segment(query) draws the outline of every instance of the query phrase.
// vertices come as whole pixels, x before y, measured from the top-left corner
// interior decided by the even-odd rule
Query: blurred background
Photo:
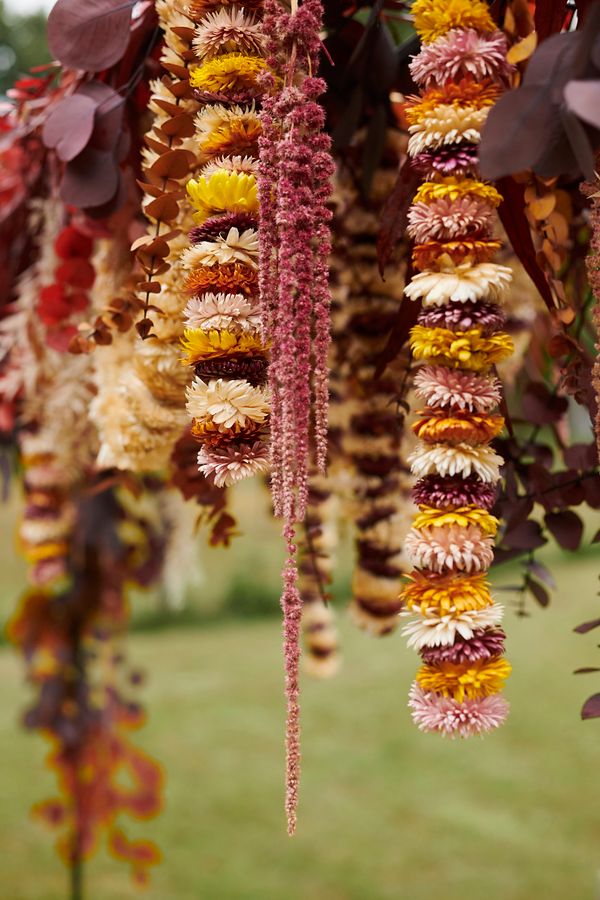
[[[418,662],[399,634],[377,640],[357,631],[343,612],[348,599],[350,550],[342,545],[334,596],[339,613],[343,666],[335,680],[303,683],[303,776],[298,834],[292,841],[286,837],[283,804],[284,698],[278,599],[282,552],[266,491],[254,482],[232,492],[241,533],[229,551],[207,549],[200,535],[190,585],[176,603],[167,592],[135,594],[128,658],[145,676],[143,699],[149,718],[138,742],[163,764],[167,776],[165,812],[139,831],[159,843],[165,857],[145,895],[149,900],[388,900],[481,900],[562,900],[566,896],[581,900],[600,896],[600,723],[579,721],[579,707],[600,680],[599,675],[572,676],[573,669],[597,663],[594,633],[584,637],[573,634],[574,625],[598,616],[597,578],[600,567],[600,547],[589,543],[599,524],[588,520],[584,549],[575,556],[553,550],[539,554],[558,581],[550,607],[507,617],[508,655],[515,669],[506,689],[513,711],[506,727],[482,741],[453,742],[419,734],[411,723],[405,699]],[[52,838],[28,817],[31,805],[55,792],[54,777],[43,769],[44,742],[17,725],[29,698],[18,657],[4,641],[0,647],[0,681],[5,699],[0,708],[0,845],[2,849],[1,896],[7,900],[62,900],[66,894],[66,872],[54,852]],[[0,3],[0,95],[20,73],[48,59],[44,38],[45,8],[34,0]],[[26,583],[13,536],[21,498],[16,489],[0,513],[1,618],[5,623]],[[102,850],[87,867],[85,896],[91,900],[120,900],[138,895],[125,870]],[[493,578],[500,589],[520,581],[511,566],[502,566]],[[513,594],[498,595],[517,609]]]

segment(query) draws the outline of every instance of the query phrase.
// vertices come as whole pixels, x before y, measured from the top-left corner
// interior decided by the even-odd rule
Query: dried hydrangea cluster
[[[187,391],[187,411],[192,420],[192,433],[202,446],[198,454],[199,470],[221,488],[268,469],[268,444],[269,400],[267,386],[268,353],[261,335],[261,322],[258,304],[258,196],[256,180],[260,125],[257,110],[261,95],[258,78],[266,69],[264,55],[266,42],[261,23],[261,3],[255,0],[237,5],[196,0],[189,5],[196,24],[193,43],[196,59],[190,80],[201,106],[196,119],[196,146],[200,163],[198,177],[188,181],[187,192],[194,209],[194,225],[189,234],[190,243],[180,259],[186,274],[186,289],[191,297],[185,309],[184,353],[186,366],[193,367],[195,377]]]
[[[353,526],[356,556],[352,580],[351,616],[358,625],[374,635],[389,634],[399,624],[401,576],[409,569],[402,549],[413,511],[410,496],[412,482],[406,461],[407,441],[403,431],[405,411],[400,404],[404,401],[409,383],[407,353],[400,354],[379,375],[378,364],[397,316],[397,299],[404,287],[404,266],[396,266],[382,279],[377,267],[376,246],[382,205],[392,189],[397,171],[399,150],[390,131],[384,163],[375,173],[368,200],[364,197],[350,169],[341,166],[336,182],[334,225],[334,255],[332,261],[334,300],[341,302],[333,317],[335,360],[332,370],[344,379],[340,386],[345,414],[342,442],[346,463],[351,472],[349,513]]]
[[[411,456],[412,472],[419,478],[412,495],[420,510],[404,545],[415,568],[401,594],[405,614],[412,618],[403,630],[424,660],[408,700],[414,721],[421,730],[462,737],[481,733],[502,724],[509,705],[499,694],[511,667],[503,657],[502,607],[493,601],[485,575],[493,559],[493,541],[499,522],[491,513],[502,460],[489,444],[503,429],[504,419],[495,411],[500,401],[500,385],[493,368],[513,351],[512,339],[503,330],[504,316],[499,303],[511,280],[511,270],[491,261],[501,245],[491,237],[494,208],[502,199],[492,186],[479,180],[476,167],[480,128],[509,74],[503,37],[497,30],[484,2],[416,0],[411,10],[424,47],[410,68],[423,93],[408,105],[407,115],[410,126],[409,154],[427,179],[417,191],[409,216],[409,234],[415,241],[413,264],[417,271],[404,293],[423,307],[409,339],[414,359],[422,363],[415,379],[416,394],[426,404],[413,428],[419,442]]]
[[[338,542],[337,523],[338,502],[328,478],[312,472],[310,477],[308,505],[298,550],[300,558],[299,569],[299,588],[302,601],[302,625],[304,644],[303,666],[307,673],[318,678],[326,678],[334,675],[338,671],[340,663],[337,631],[327,591],[332,579],[333,555]]]

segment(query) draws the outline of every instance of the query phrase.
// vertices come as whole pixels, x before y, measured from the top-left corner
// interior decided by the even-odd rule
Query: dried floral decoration
[[[417,271],[404,293],[409,299],[422,302],[418,323],[411,331],[410,343],[414,359],[423,363],[415,379],[416,394],[426,403],[412,429],[420,441],[411,456],[413,474],[419,478],[412,495],[420,510],[404,545],[415,568],[401,594],[405,615],[412,617],[403,630],[424,661],[408,698],[414,721],[421,730],[462,737],[485,732],[503,723],[509,706],[499,694],[511,667],[503,658],[502,608],[492,600],[485,574],[493,559],[493,540],[499,521],[490,514],[502,459],[489,446],[505,425],[502,417],[494,412],[500,400],[500,387],[493,368],[513,352],[513,341],[502,329],[505,317],[498,305],[511,280],[511,270],[491,261],[501,245],[490,237],[493,211],[502,198],[492,186],[478,179],[476,164],[480,129],[510,75],[504,36],[498,32],[484,2],[416,0],[412,8],[416,29],[425,44],[410,69],[423,94],[411,101],[407,111],[410,133],[409,154],[427,179],[417,191],[409,216],[408,234],[414,239],[413,264]]]

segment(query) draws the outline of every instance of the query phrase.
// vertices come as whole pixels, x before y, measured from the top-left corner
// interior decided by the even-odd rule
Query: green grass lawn
[[[342,621],[344,669],[333,682],[305,682],[303,698],[304,767],[298,835],[288,839],[283,818],[283,706],[279,623],[275,620],[232,621],[204,628],[185,628],[135,634],[130,641],[130,659],[146,668],[150,679],[144,694],[151,718],[139,738],[144,747],[163,762],[168,776],[166,809],[159,820],[132,828],[158,841],[166,857],[146,895],[149,900],[374,900],[566,900],[596,899],[600,882],[600,721],[580,722],[579,709],[584,697],[600,688],[600,676],[572,676],[575,667],[599,663],[596,635],[573,635],[572,626],[598,614],[597,578],[599,555],[561,558],[553,606],[522,620],[508,614],[509,654],[515,669],[506,692],[513,704],[510,720],[501,731],[483,740],[459,743],[419,734],[410,723],[405,697],[418,660],[398,635],[376,642]],[[5,699],[0,712],[0,795],[1,897],[5,900],[62,900],[65,896],[66,873],[52,852],[51,836],[28,818],[29,805],[54,791],[53,778],[43,769],[44,741],[16,728],[17,714],[27,700],[19,662],[9,648],[0,649],[0,681]],[[103,853],[89,865],[87,900],[120,900],[137,895],[124,868]]]

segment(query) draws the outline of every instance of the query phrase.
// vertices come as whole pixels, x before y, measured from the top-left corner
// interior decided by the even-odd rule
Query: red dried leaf
[[[530,382],[525,389],[522,400],[523,412],[529,421],[540,426],[557,422],[568,409],[568,399],[553,394],[542,382]]]
[[[421,180],[421,178],[407,159],[399,170],[397,178],[391,193],[386,201],[381,214],[381,225],[377,240],[377,251],[379,270],[382,277],[391,255],[399,240],[406,230],[408,210]]]
[[[583,534],[583,523],[577,514],[571,510],[563,510],[559,512],[546,514],[544,520],[547,527],[552,534],[559,545],[565,549],[571,551],[577,550],[580,544]]]
[[[89,290],[93,285],[95,278],[95,270],[88,260],[80,258],[72,258],[64,261],[56,270],[55,275],[58,281],[83,290]]]
[[[56,255],[62,259],[67,259],[75,257],[89,258],[92,252],[93,247],[93,243],[91,239],[72,226],[68,226],[62,230],[55,242],[54,246]]]
[[[548,606],[550,602],[550,597],[548,591],[541,584],[530,578],[526,578],[525,583],[529,592],[530,592],[538,604],[544,608]]]
[[[98,72],[111,67],[123,57],[129,40],[131,15],[135,0],[126,0],[117,3],[112,0],[58,0],[49,14],[47,34],[49,47],[52,53],[65,67],[87,71]]]
[[[542,546],[547,542],[543,535],[541,527],[537,522],[530,520],[523,522],[505,534],[502,543],[508,548],[522,550],[533,550]]]
[[[590,620],[578,626],[574,629],[575,633],[584,634],[600,626],[600,618],[594,620]]]

